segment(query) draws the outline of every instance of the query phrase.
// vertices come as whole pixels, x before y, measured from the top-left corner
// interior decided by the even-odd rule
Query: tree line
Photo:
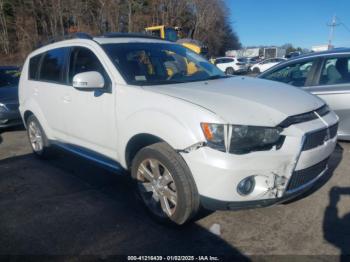
[[[181,28],[184,36],[190,35],[195,39],[200,40],[208,46],[209,54],[214,56],[221,55],[228,49],[236,49],[240,47],[240,42],[229,21],[229,11],[223,0],[0,0],[0,52],[2,64],[8,60],[22,62],[26,55],[41,43],[45,43],[51,39],[58,39],[76,31],[88,33],[92,35],[100,35],[106,32],[142,32],[145,27],[155,25],[177,26]]]

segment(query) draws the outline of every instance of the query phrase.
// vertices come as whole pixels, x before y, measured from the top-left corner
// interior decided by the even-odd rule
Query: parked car
[[[267,79],[285,83],[301,88],[318,96],[327,102],[327,103],[335,112],[340,117],[340,122],[338,132],[339,139],[344,140],[350,140],[350,48],[343,49],[335,49],[328,51],[316,53],[312,53],[289,60],[260,75],[259,78]]]
[[[19,105],[18,98],[18,91],[19,71],[19,67],[7,66],[0,66],[0,128],[5,128],[22,124],[22,120],[18,109]]]
[[[218,57],[220,58],[216,58],[215,63],[214,63],[219,69],[227,74],[232,75],[236,73],[246,73],[248,70],[248,64],[247,64],[245,59],[243,58],[223,57]]]
[[[285,55],[285,58],[288,59],[294,58],[301,55],[301,51],[293,51],[295,52],[291,52]]]
[[[40,48],[29,55],[24,64],[19,85],[20,111],[26,126],[31,146],[35,154],[40,157],[48,157],[50,145],[55,145],[115,170],[127,169],[134,180],[140,199],[154,216],[163,221],[182,224],[194,217],[201,205],[210,210],[247,208],[266,206],[282,202],[294,198],[312,187],[327,170],[327,160],[335,148],[338,117],[325,104],[322,100],[308,93],[281,83],[252,78],[227,76],[216,67],[200,56],[178,44],[145,36],[112,34],[102,37],[90,38],[86,36],[54,43]],[[188,75],[188,66],[198,70]]]
[[[254,73],[258,74],[259,73],[263,72],[280,63],[284,61],[286,61],[286,59],[282,58],[272,58],[270,59],[266,59],[252,66],[250,70]]]
[[[254,65],[259,62],[258,58],[256,57],[246,57],[245,60],[246,58],[246,62],[248,66],[249,71],[250,69],[253,65]]]

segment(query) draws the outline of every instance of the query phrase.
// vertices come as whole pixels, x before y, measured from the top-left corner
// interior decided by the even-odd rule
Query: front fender
[[[205,141],[205,138],[201,129],[199,121],[184,121],[188,116],[181,120],[176,116],[168,112],[161,112],[158,110],[150,108],[146,110],[138,111],[134,113],[125,119],[123,127],[120,130],[120,145],[118,155],[120,156],[124,156],[128,142],[135,136],[139,134],[148,134],[157,137],[166,142],[175,150],[180,150],[199,142]],[[121,165],[126,168],[126,162],[125,157],[121,157]]]

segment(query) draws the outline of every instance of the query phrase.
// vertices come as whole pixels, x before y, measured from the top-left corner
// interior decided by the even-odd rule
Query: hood
[[[144,88],[151,91],[167,95],[187,101],[205,108],[213,112],[223,119],[226,123],[231,124],[265,126],[276,126],[289,116],[300,114],[314,110],[324,105],[323,101],[313,95],[295,87],[277,82],[248,77],[232,77],[207,81],[170,85],[146,86]]]
[[[11,86],[7,87],[0,87],[0,102],[4,103],[5,102],[18,102],[18,87],[16,86]]]

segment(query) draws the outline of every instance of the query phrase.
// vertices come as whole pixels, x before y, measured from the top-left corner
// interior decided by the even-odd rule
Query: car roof
[[[287,61],[292,61],[307,58],[309,58],[321,56],[333,55],[334,54],[350,53],[350,48],[333,48],[335,49],[326,50],[328,51],[313,52],[306,54],[300,55],[292,58]]]
[[[157,38],[148,38],[138,37],[134,37],[130,36],[132,37],[107,37],[109,38],[103,37],[94,37],[93,40],[98,43],[101,44],[121,43],[135,43],[139,42],[146,43],[175,43],[173,42],[172,42],[164,40]]]
[[[52,39],[45,44],[42,44],[35,49],[29,56],[31,56],[56,48],[65,46],[65,44],[70,45],[74,43],[84,44],[85,43],[90,43],[92,42],[99,45],[113,43],[129,43],[133,42],[146,43],[144,42],[151,43],[174,43],[169,41],[150,35],[139,33],[109,33],[99,36],[93,37],[88,34],[84,33],[75,33],[77,34],[65,36],[64,39]]]

